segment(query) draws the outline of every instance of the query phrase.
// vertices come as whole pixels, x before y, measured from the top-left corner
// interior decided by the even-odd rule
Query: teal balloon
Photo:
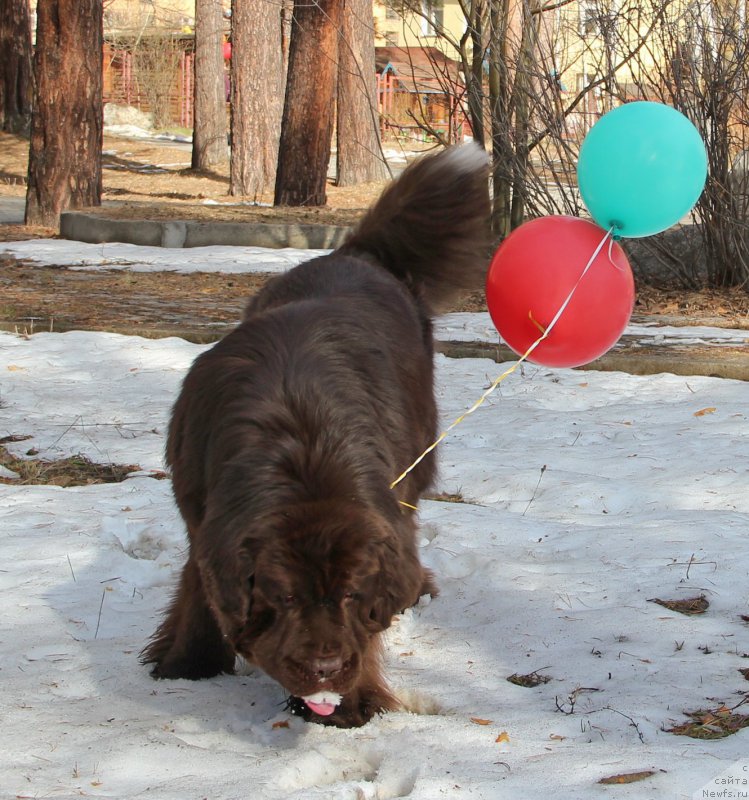
[[[707,156],[704,143],[696,128],[687,117],[672,107],[657,102],[641,101],[622,105],[607,113],[590,129],[581,146],[577,167],[578,185],[584,203],[596,223],[604,229],[614,228],[614,236],[635,238],[648,236],[662,231],[675,224],[691,210],[702,192],[707,175]]]

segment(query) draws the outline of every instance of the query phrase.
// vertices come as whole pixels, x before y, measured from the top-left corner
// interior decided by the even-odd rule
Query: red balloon
[[[229,42],[224,42],[223,47],[223,56],[224,60],[230,60],[232,52],[232,44]]]
[[[486,286],[486,301],[493,322],[504,342],[519,355],[524,354],[550,324],[574,288],[573,296],[545,340],[540,343],[529,357],[532,362],[551,367],[572,367],[584,365],[601,356],[616,343],[630,319],[634,304],[634,281],[630,265],[620,244],[608,239],[581,280],[581,274],[606,235],[603,229],[589,221],[569,216],[547,216],[525,223],[510,234],[496,251],[489,268]]]

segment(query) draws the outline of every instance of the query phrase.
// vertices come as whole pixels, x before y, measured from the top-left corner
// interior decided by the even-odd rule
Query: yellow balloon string
[[[471,407],[451,423],[427,449],[405,470],[392,482],[390,488],[393,489],[430,453],[444,440],[451,431],[477,410],[496,389],[504,379],[517,370],[517,369],[549,335],[568,306],[583,279],[600,253],[608,239],[613,233],[613,225],[605,234],[571,290],[548,326],[544,328],[533,316],[532,311],[529,311],[529,317],[532,323],[542,331],[541,336],[533,342],[523,355],[498,377],[492,383],[489,387]],[[415,507],[401,500],[401,505],[414,509]]]

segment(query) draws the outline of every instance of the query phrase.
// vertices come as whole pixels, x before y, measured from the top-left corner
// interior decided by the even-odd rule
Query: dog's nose
[[[310,665],[312,671],[321,679],[330,678],[341,670],[343,666],[343,660],[341,656],[336,655],[334,656],[329,656],[313,658]]]

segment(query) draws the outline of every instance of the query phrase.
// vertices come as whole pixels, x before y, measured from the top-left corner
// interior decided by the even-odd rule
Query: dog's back
[[[398,498],[414,503],[434,477],[431,458],[395,494],[389,490],[389,482],[424,450],[434,435],[437,415],[434,401],[431,324],[405,287],[385,270],[355,257],[333,254],[302,264],[253,301],[241,326],[194,362],[175,408],[168,442],[168,460],[172,466],[177,503],[192,506],[228,462],[242,463],[246,511],[256,517],[295,500],[313,501],[334,493],[358,497],[364,503],[397,509]]]
[[[168,459],[174,468],[175,494],[191,512],[202,477],[191,473],[209,463],[204,420],[216,416],[216,404],[226,407],[220,415],[226,430],[231,419],[255,418],[249,429],[256,441],[229,434],[225,445],[232,453],[243,441],[266,461],[277,428],[288,430],[293,422],[282,420],[308,412],[309,423],[328,431],[328,451],[336,452],[338,465],[358,474],[371,471],[357,465],[368,449],[352,445],[376,437],[391,444],[387,453],[379,446],[379,470],[389,470],[390,481],[414,461],[435,438],[437,417],[433,394],[431,317],[460,293],[482,287],[488,259],[489,222],[488,157],[477,145],[466,145],[419,159],[387,188],[344,245],[332,253],[304,263],[271,281],[248,303],[243,325],[197,360],[175,409],[168,445]],[[392,497],[413,504],[434,478],[434,458],[429,456]],[[196,430],[186,436],[184,427],[193,424]],[[202,442],[195,453],[184,450]],[[180,477],[185,472],[184,490]]]

